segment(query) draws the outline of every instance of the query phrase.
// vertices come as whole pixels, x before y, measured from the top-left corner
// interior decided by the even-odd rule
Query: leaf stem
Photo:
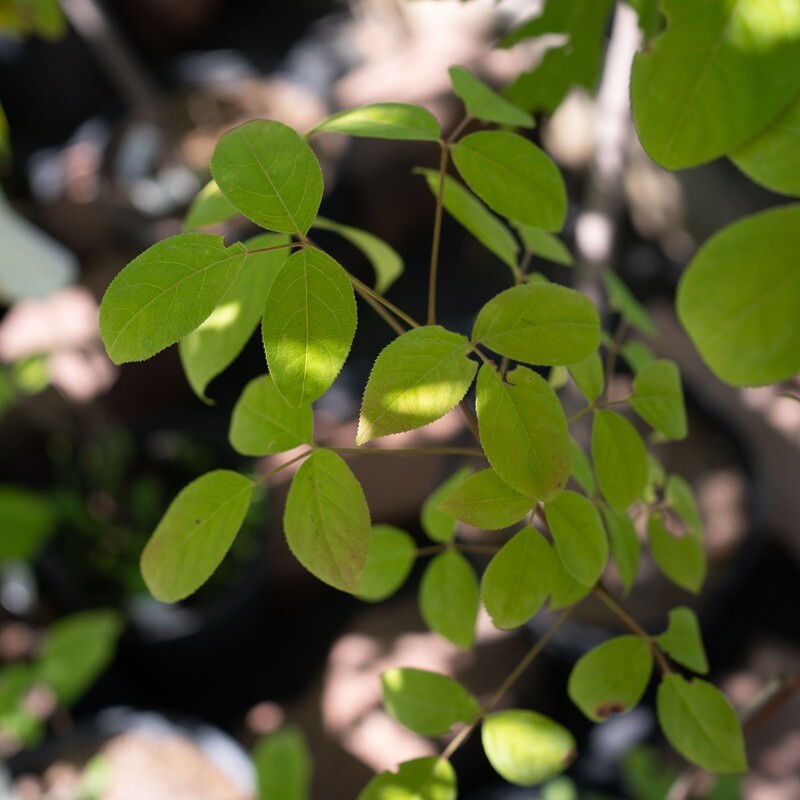
[[[461,730],[450,742],[440,756],[440,760],[448,760],[467,739],[484,718],[499,702],[540,654],[573,610],[574,606],[563,610],[547,631],[543,634],[502,683],[486,704],[482,706],[476,718],[466,727]]]
[[[282,244],[270,246],[262,248],[250,249],[246,251],[246,255],[252,255],[267,252],[298,247],[302,249],[305,245],[301,242],[290,242]]]
[[[608,402],[611,380],[614,374],[616,367],[616,361],[623,340],[628,331],[628,322],[623,317],[620,321],[612,341],[607,348],[607,356],[605,368],[605,379],[602,397],[603,402]]]
[[[348,272],[348,277],[354,287],[361,290],[364,294],[368,295],[377,302],[408,324],[412,328],[420,327],[420,324],[410,316],[386,299],[380,294]]]
[[[665,657],[654,640],[639,624],[609,593],[602,584],[598,584],[593,591],[631,632],[635,635],[647,641],[662,674],[667,675],[672,671]]]
[[[441,234],[441,227],[443,212],[443,200],[445,185],[447,164],[449,155],[449,143],[443,140],[440,142],[441,148],[441,153],[439,169],[439,180],[436,205],[430,264],[427,324],[432,325],[436,323],[436,290],[438,267],[438,259]]]
[[[286,468],[300,460],[305,458],[314,452],[315,448],[312,447],[289,460],[273,468],[252,480],[254,484],[258,485],[266,481]]]
[[[567,425],[572,424],[572,423],[586,414],[594,410],[596,407],[595,403],[590,403],[574,415],[567,419]]]
[[[381,305],[370,295],[363,291],[360,286],[354,285],[355,289],[363,300],[369,304],[372,308],[389,326],[399,336],[406,332],[406,329]]]
[[[334,447],[328,448],[334,452],[347,455],[460,455],[485,458],[484,451],[476,448],[454,447],[444,447],[395,448]]]
[[[465,399],[459,403],[459,408],[464,418],[467,425],[476,441],[479,445],[481,444],[478,423],[476,418]]]
[[[461,133],[464,129],[473,119],[473,118],[468,112],[461,121],[451,133],[447,140],[448,145],[453,143]]]

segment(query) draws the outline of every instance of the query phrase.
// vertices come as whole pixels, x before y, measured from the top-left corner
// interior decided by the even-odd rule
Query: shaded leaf
[[[311,790],[312,764],[307,741],[301,730],[295,727],[285,727],[260,739],[256,744],[253,753],[253,760],[257,779],[259,800],[272,800],[277,797],[283,800],[309,800]]]
[[[599,353],[595,351],[582,360],[567,367],[573,379],[586,400],[590,404],[599,397],[603,390],[604,382],[604,372]]]
[[[667,479],[666,490],[666,499],[676,513],[687,526],[690,533],[698,537],[702,536],[703,530],[702,520],[698,510],[693,490],[689,484],[682,478],[676,475],[672,475]]]
[[[289,548],[301,564],[320,580],[342,591],[355,594],[360,591],[362,575],[366,568],[371,536],[371,527],[369,511],[361,486],[342,458],[331,450],[317,449],[302,465],[294,477],[288,494],[284,516],[284,528]]]
[[[582,448],[574,438],[570,436],[570,452],[571,476],[587,495],[593,496],[596,491],[596,484],[592,465]]]
[[[619,276],[612,270],[606,269],[601,274],[611,308],[617,312],[628,324],[649,336],[656,336],[658,331],[649,314],[634,296]]]
[[[553,576],[553,584],[549,610],[553,611],[572,606],[589,594],[593,587],[585,585],[574,578],[566,568],[561,558],[555,550],[553,550],[554,557],[553,562],[554,571]]]
[[[655,358],[655,356],[650,348],[642,342],[636,341],[627,341],[621,348],[620,353],[635,374],[647,363]]]
[[[375,602],[385,599],[394,594],[404,583],[411,571],[416,557],[416,543],[410,535],[396,527],[384,524],[373,525],[366,567],[362,575],[359,597],[364,600]]]
[[[514,224],[525,246],[533,255],[564,266],[571,266],[575,263],[573,256],[561,240],[551,233],[516,221]]]
[[[479,593],[475,573],[467,560],[457,551],[449,551],[434,557],[424,572],[420,585],[419,602],[421,614],[427,626],[462,649],[471,649],[474,640],[476,620],[479,608]]]
[[[450,78],[455,92],[463,102],[469,115],[474,118],[489,122],[494,122],[499,124],[534,128],[535,122],[532,116],[502,96],[498,94],[463,66],[454,66],[449,69]]]
[[[689,607],[678,607],[670,611],[667,631],[656,638],[658,645],[676,662],[700,674],[706,674],[709,670],[708,662],[697,617]]]
[[[0,530],[3,534],[0,538],[0,563],[9,559],[33,560],[54,531],[56,520],[52,502],[47,496],[20,485],[0,485]]]
[[[214,180],[210,180],[197,194],[191,204],[183,223],[183,229],[187,231],[196,230],[201,228],[218,224],[237,216],[239,212],[228,201],[224,196]]]
[[[635,530],[632,520],[625,511],[618,511],[604,505],[602,512],[608,534],[611,552],[625,590],[630,590],[635,579],[638,568],[641,549],[641,544]]]
[[[696,594],[700,591],[706,576],[707,566],[706,556],[700,538],[691,534],[680,537],[673,536],[664,526],[662,514],[658,513],[650,516],[648,522],[648,540],[653,557],[664,575],[677,585]]]
[[[374,777],[359,795],[357,800],[456,800],[457,794],[456,774],[449,762],[434,756],[421,758],[401,763],[396,774],[387,770]]]
[[[437,542],[448,542],[454,538],[457,526],[456,519],[451,515],[439,509],[440,502],[453,491],[459,488],[472,473],[472,468],[463,467],[452,475],[427,497],[421,509],[420,519],[423,530],[430,539]]]
[[[628,402],[636,413],[656,430],[672,439],[684,439],[687,434],[687,426],[686,411],[678,366],[672,361],[664,359],[655,359],[643,365],[637,373],[632,383],[633,395]]]
[[[315,126],[312,132],[321,131],[335,132],[357,137],[365,137],[387,139],[437,141],[442,137],[437,120],[431,113],[421,106],[403,103],[377,103],[336,113]]]
[[[647,482],[647,452],[644,442],[632,424],[620,415],[610,411],[596,411],[594,415],[592,434],[592,455],[600,489],[613,508],[623,510],[642,497]]]
[[[530,498],[518,492],[503,481],[491,467],[469,477],[445,495],[438,505],[439,510],[467,524],[486,530],[499,530],[510,526],[524,518],[531,511],[532,503]]]

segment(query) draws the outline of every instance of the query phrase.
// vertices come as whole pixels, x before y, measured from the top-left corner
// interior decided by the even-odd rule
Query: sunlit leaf
[[[215,470],[199,477],[183,489],[170,505],[144,549],[141,561],[142,573],[149,590],[155,598],[165,602],[175,602],[189,596],[208,580],[230,549],[248,510],[254,486],[252,481],[240,474],[227,470]]]
[[[533,498],[545,501],[553,499],[563,488],[569,478],[570,468],[569,435],[563,410],[554,391],[544,379],[529,369],[519,367],[507,374],[504,382],[489,364],[480,368],[477,385],[477,412],[481,442],[491,465],[502,479],[519,492]]]
[[[532,116],[502,96],[498,94],[464,67],[460,66],[452,66],[449,71],[450,78],[455,92],[463,102],[469,115],[474,118],[489,122],[493,122],[505,125],[525,127],[534,127],[535,122]]]
[[[473,330],[473,340],[509,358],[537,365],[569,365],[588,357],[600,344],[600,328],[597,310],[588,298],[573,290],[552,283],[530,283],[504,290],[486,303],[478,314]]]
[[[384,706],[391,716],[407,728],[425,736],[437,736],[446,734],[455,722],[471,723],[478,713],[478,704],[475,698],[456,681],[447,676],[424,670],[409,668],[396,668],[385,671],[381,676]]]
[[[450,541],[454,538],[457,527],[456,519],[439,508],[441,501],[451,493],[459,488],[472,473],[472,468],[463,467],[452,475],[427,497],[421,509],[420,520],[423,530],[430,539],[437,542],[445,542]]]
[[[717,233],[697,253],[687,269],[679,286],[677,304],[679,318],[706,362],[721,379],[738,386],[767,384],[791,377],[800,371],[800,272],[797,262],[797,232],[800,227],[800,204],[769,210],[743,219]]]
[[[391,525],[380,524],[373,526],[366,566],[362,576],[359,597],[364,600],[375,602],[388,598],[402,586],[412,569],[416,555],[416,545],[414,539],[407,533]]]
[[[500,629],[512,629],[524,624],[537,613],[551,592],[553,583],[554,561],[553,551],[540,533],[529,526],[520,531],[493,557],[484,574],[481,584],[481,592],[483,603],[495,626]]]
[[[488,715],[482,726],[482,741],[487,758],[497,772],[509,782],[523,786],[531,786],[552,778],[568,767],[576,756],[576,744],[571,732],[544,715],[529,710],[508,710]]]
[[[302,465],[294,477],[287,499],[284,517],[284,528],[289,548],[301,564],[320,580],[342,591],[356,594],[360,591],[362,575],[366,567],[371,537],[371,527],[369,511],[361,486],[342,458],[331,450],[317,449]]]
[[[441,418],[462,400],[473,380],[477,369],[477,363],[468,357],[469,342],[466,337],[446,330],[438,325],[430,325],[410,330],[393,340],[379,355],[374,365],[364,393],[356,441],[358,445],[386,435],[417,429]]]
[[[694,764],[713,772],[741,772],[747,770],[747,765],[741,728],[737,715],[724,695],[712,685],[698,678],[688,681],[675,672],[664,676],[657,693],[657,710],[659,723],[666,737],[676,750]]]
[[[664,359],[655,359],[643,365],[637,373],[632,383],[633,395],[629,401],[630,405],[637,414],[655,429],[669,438],[678,440],[687,437],[687,424],[686,411],[679,371],[675,362]]]
[[[667,630],[657,638],[658,645],[676,662],[700,674],[706,674],[709,670],[708,662],[697,617],[689,607],[679,607],[670,610]]]
[[[213,311],[236,277],[243,263],[246,251],[241,242],[226,248],[221,236],[209,234],[191,234],[187,233],[168,238],[154,245],[132,261],[111,282],[102,300],[99,323],[101,335],[111,359],[118,364],[146,359],[178,341],[198,327]]]
[[[632,424],[620,415],[610,411],[596,411],[594,415],[592,434],[592,456],[600,488],[606,498],[614,509],[623,510],[642,497],[647,479],[647,451],[641,437]]]
[[[357,137],[364,137],[388,139],[438,141],[441,137],[441,131],[435,117],[422,106],[403,103],[377,103],[336,113],[317,125],[312,131],[324,131],[335,132]]]
[[[588,500],[575,492],[564,491],[546,505],[547,518],[557,553],[567,571],[579,582],[586,586],[594,586],[602,573],[608,557],[608,544],[600,515],[596,507]]]
[[[397,772],[385,771],[374,777],[359,795],[357,800],[456,800],[457,794],[456,774],[448,761],[434,756],[421,758],[401,763]]]
[[[545,153],[530,141],[516,134],[500,131],[485,131],[469,134],[451,147],[452,158],[459,172],[469,187],[495,212],[514,220],[549,231],[561,231],[566,213],[566,191],[560,171]]]
[[[568,694],[572,700],[591,721],[600,722],[612,715],[627,712],[639,703],[648,685],[653,667],[653,655],[647,640],[636,636],[620,636],[609,640],[591,650],[579,659],[572,670],[568,684]]]
[[[259,800],[272,800],[277,797],[283,800],[309,800],[312,771],[312,762],[305,736],[297,727],[286,727],[264,737],[257,742],[253,752],[253,760],[257,779]]]
[[[485,469],[469,477],[445,495],[437,506],[441,511],[470,525],[487,530],[498,530],[510,526],[524,518],[531,511],[532,503],[530,498],[521,494],[504,482],[493,469]]]
[[[228,201],[224,196],[214,180],[211,180],[200,190],[192,202],[184,220],[183,229],[189,231],[218,224],[237,216],[239,212]]]
[[[462,649],[470,649],[474,641],[476,620],[479,608],[479,593],[475,572],[466,559],[459,552],[451,551],[435,556],[427,567],[421,581],[419,597],[420,611],[427,626]]]
[[[262,328],[262,333],[269,369],[277,388],[286,401],[293,406],[309,403],[321,396],[330,386],[339,373],[348,355],[356,329],[357,311],[353,289],[343,268],[327,254],[312,248],[305,248],[287,259],[279,269],[268,295]]]
[[[321,169],[314,153],[300,135],[284,124],[271,120],[251,120],[225,133],[218,142],[211,159],[211,173],[227,201],[242,214],[268,230],[284,233],[307,233],[317,213],[322,196],[323,184]]]
[[[313,444],[313,419],[310,405],[302,405],[296,408],[287,404],[278,392],[271,377],[266,375],[250,381],[234,407],[229,434],[230,443],[235,450],[244,455],[259,456],[282,452],[304,444]]]

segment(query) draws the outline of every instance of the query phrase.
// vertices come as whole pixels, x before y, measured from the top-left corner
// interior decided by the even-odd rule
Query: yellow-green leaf
[[[641,544],[635,530],[632,520],[625,511],[618,511],[603,505],[602,512],[609,539],[611,553],[623,584],[626,590],[630,589],[635,579],[640,557]]]
[[[493,469],[489,468],[469,477],[446,494],[437,506],[439,510],[467,524],[486,530],[497,530],[508,527],[521,520],[531,511],[532,503],[530,498],[518,492],[503,481]]]
[[[439,508],[441,501],[453,491],[459,488],[472,473],[472,469],[468,467],[463,467],[452,475],[427,497],[421,509],[420,520],[423,530],[430,539],[437,542],[448,542],[454,538],[457,526],[456,519],[451,515],[446,513]]]
[[[467,113],[473,118],[505,125],[533,128],[536,120],[529,114],[507,99],[498,94],[464,67],[460,66],[454,66],[449,69],[450,78],[455,92],[465,105]]]
[[[641,437],[632,424],[620,415],[610,411],[597,411],[594,415],[592,435],[592,455],[600,489],[613,508],[623,510],[642,497],[647,480],[647,451]]]
[[[418,105],[402,103],[377,103],[339,112],[327,118],[313,128],[311,132],[322,131],[335,132],[351,136],[387,139],[437,141],[441,138],[441,133],[437,120],[430,112]]]
[[[687,437],[687,418],[679,371],[677,365],[672,361],[664,359],[655,359],[643,365],[637,373],[632,383],[633,395],[629,401],[630,405],[637,414],[655,429],[669,438],[678,440]]]
[[[253,752],[253,761],[257,779],[259,800],[272,800],[277,797],[283,800],[309,800],[312,771],[312,764],[307,742],[300,729],[293,727],[285,727],[261,739],[257,742]]]
[[[385,771],[374,777],[359,795],[357,800],[456,800],[457,794],[456,774],[448,761],[434,756],[421,758],[401,763],[397,772]]]
[[[595,350],[583,360],[568,366],[569,372],[587,402],[591,403],[599,397],[603,390],[604,382],[604,372],[599,353]]]
[[[461,648],[467,650],[471,648],[474,641],[479,602],[479,593],[475,572],[467,560],[459,553],[452,550],[434,557],[424,572],[421,582],[419,596],[420,611],[427,626]]]
[[[670,610],[667,630],[657,638],[658,645],[676,662],[700,674],[705,674],[710,670],[701,634],[699,623],[695,614],[690,608],[683,606]]]
[[[412,569],[416,556],[416,543],[409,534],[391,525],[379,524],[373,526],[366,566],[362,576],[359,596],[363,601],[376,602],[388,598],[402,586]]]
[[[700,537],[694,535],[674,536],[666,529],[660,512],[650,515],[648,522],[648,540],[653,557],[664,575],[678,586],[696,594],[701,590],[706,575],[707,561]]]
[[[211,180],[200,190],[192,202],[183,223],[183,229],[187,231],[195,230],[224,222],[238,215],[237,209],[232,206],[224,196],[214,180]]]

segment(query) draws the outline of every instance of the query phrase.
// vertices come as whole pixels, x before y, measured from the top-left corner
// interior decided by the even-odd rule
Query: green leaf
[[[454,66],[449,69],[450,78],[455,92],[465,105],[467,113],[473,118],[498,124],[531,128],[535,126],[535,121],[532,116],[502,96],[498,94],[464,67],[460,66]]]
[[[119,614],[109,610],[94,610],[74,614],[63,618],[52,624],[47,631],[38,657],[37,680],[46,684],[52,689],[62,706],[69,706],[79,699],[107,667],[115,656],[117,640],[122,631],[123,623]]]
[[[687,526],[690,533],[701,538],[703,531],[703,525],[692,488],[684,479],[676,475],[672,475],[667,479],[666,490],[666,499],[674,511]]]
[[[657,637],[657,643],[674,661],[700,674],[706,674],[709,670],[708,662],[697,617],[689,607],[678,607],[670,611],[668,625],[666,632]]]
[[[362,576],[359,597],[363,600],[374,602],[386,599],[395,593],[404,583],[411,571],[416,557],[416,543],[409,534],[391,525],[379,524],[373,526],[366,567]]]
[[[431,540],[442,543],[451,541],[455,535],[457,526],[456,519],[451,515],[439,509],[440,502],[453,491],[459,488],[472,473],[472,468],[462,467],[437,488],[425,501],[421,510],[420,519],[422,527],[426,534]]]
[[[635,10],[639,18],[639,26],[642,32],[646,45],[656,35],[660,32],[663,27],[663,21],[659,10],[660,0],[627,0],[628,4]]]
[[[601,274],[611,308],[618,313],[628,324],[649,336],[656,336],[659,332],[644,307],[639,303],[619,276],[610,269],[606,269]]]
[[[560,171],[545,153],[530,141],[516,134],[499,131],[484,131],[470,134],[451,147],[452,158],[460,174],[471,189],[496,213],[520,222],[549,231],[559,231],[563,227],[567,204],[566,191]]]
[[[163,602],[176,602],[193,593],[209,579],[229,550],[243,522],[251,500],[254,484],[247,478],[230,470],[215,470],[199,477],[183,489],[171,503],[143,551],[141,565],[143,577],[152,595]]]
[[[323,181],[321,169],[314,153],[301,136],[284,124],[270,120],[251,120],[225,133],[218,142],[211,159],[212,175],[224,196],[234,208],[262,227],[276,232],[306,234],[311,226],[317,213],[323,193]]]
[[[738,386],[767,384],[790,378],[800,370],[800,271],[797,264],[797,232],[800,227],[800,204],[768,210],[738,221],[715,235],[697,253],[684,274],[678,289],[677,310],[681,322],[708,365],[723,380]]]
[[[199,326],[212,312],[236,277],[245,257],[245,247],[239,242],[227,248],[219,235],[186,233],[171,237],[155,244],[128,264],[111,282],[102,300],[99,319],[100,332],[110,357],[116,364],[147,359],[178,341]]]
[[[602,512],[609,540],[611,552],[625,590],[630,590],[635,579],[640,557],[641,545],[632,521],[626,512],[616,510],[604,505]]]
[[[531,499],[513,489],[501,479],[493,469],[489,468],[469,477],[445,495],[438,505],[439,510],[467,524],[486,530],[499,530],[510,526],[520,521],[531,511],[532,505]]]
[[[707,566],[706,556],[700,538],[691,534],[679,537],[674,536],[665,528],[661,513],[650,515],[648,522],[648,540],[654,560],[667,578],[680,587],[696,594],[700,591],[706,576]]]
[[[551,233],[516,221],[514,224],[527,250],[536,256],[561,265],[571,267],[574,263],[574,258],[562,241]]]
[[[516,628],[522,625],[536,614],[550,594],[553,582],[554,556],[552,549],[538,531],[528,527],[520,531],[493,557],[484,574],[481,585],[481,593],[484,605],[496,628],[506,630]]]
[[[593,468],[587,456],[578,442],[572,437],[570,437],[570,472],[571,476],[587,495],[593,496],[596,492],[596,485]]]
[[[477,700],[456,681],[447,676],[424,670],[409,668],[395,668],[383,672],[381,678],[384,705],[389,714],[408,729],[425,736],[439,736],[448,733],[452,725],[457,722],[471,723],[479,713]]]
[[[800,87],[800,8],[794,0],[720,0],[699,4],[694,0],[663,0],[663,10],[668,22],[664,32],[634,59],[631,83],[632,111],[639,139],[652,159],[669,170],[692,167],[729,153],[752,137],[787,105]]]
[[[519,246],[510,230],[494,215],[468,190],[453,177],[446,175],[443,197],[443,204],[446,211],[452,216],[487,249],[498,257],[515,272],[517,268],[517,256]],[[439,175],[438,171],[418,168],[415,172],[424,176],[432,193],[438,197]]]
[[[382,436],[416,429],[439,419],[455,407],[463,399],[475,376],[478,364],[467,356],[470,348],[468,338],[435,325],[429,325],[408,331],[398,337],[382,350],[374,364],[364,393],[356,441],[360,445]]]
[[[609,640],[591,650],[579,659],[572,670],[568,684],[568,693],[571,699],[591,721],[601,722],[612,715],[627,712],[639,703],[648,685],[653,667],[653,655],[647,640],[636,636],[620,636]]]
[[[573,85],[580,85],[590,91],[594,90],[601,65],[609,13],[614,0],[548,0],[541,15],[523,24],[511,32],[500,44],[504,47],[509,47],[522,40],[549,34],[564,34],[566,41],[560,46],[549,49],[535,69],[521,74],[505,92],[511,99],[530,110],[543,110],[550,114],[558,107]]]
[[[306,404],[296,408],[287,404],[279,394],[271,377],[264,375],[248,383],[233,410],[229,435],[230,444],[239,453],[250,456],[260,456],[283,452],[303,444],[313,444],[313,417],[311,406]]]
[[[570,374],[586,400],[591,403],[599,397],[603,390],[604,382],[604,369],[599,353],[595,351],[583,360],[568,366]]]
[[[357,800],[456,800],[457,796],[456,774],[449,762],[434,756],[421,758],[401,763],[397,773],[386,771],[374,777],[359,795]]]
[[[482,742],[487,758],[495,770],[508,781],[516,785],[531,786],[550,779],[568,767],[576,756],[576,742],[568,730],[544,715],[529,710],[509,710],[488,715],[482,726]]]
[[[242,351],[257,327],[264,312],[265,300],[280,266],[287,257],[288,249],[246,255],[237,275],[209,317],[194,331],[183,338],[179,343],[179,352],[184,371],[192,388],[201,399],[206,400],[205,391],[210,381],[228,367]],[[288,237],[271,234],[264,234],[248,240],[244,245],[250,249],[254,249],[288,243]]]
[[[253,753],[253,762],[255,767],[258,787],[258,796],[260,800],[272,800],[277,797],[283,800],[309,800],[311,793],[310,789],[312,770],[312,764],[307,742],[301,730],[295,727],[285,727],[261,739],[256,743]]]
[[[794,196],[800,196],[800,97],[796,97],[773,121],[731,154],[731,158],[738,168],[754,181],[778,193]]]
[[[3,534],[0,538],[0,563],[9,559],[31,560],[35,559],[46,542],[54,531],[56,522],[53,505],[47,496],[18,485],[1,485],[0,490],[0,530]]]
[[[477,581],[474,571],[467,560],[460,553],[451,550],[433,558],[423,574],[420,587],[419,600],[420,611],[427,626],[461,648],[467,650],[471,648],[474,641],[476,621],[479,609],[479,595]]]
[[[643,496],[646,503],[651,504],[656,503],[658,496],[658,490],[664,486],[666,479],[666,474],[662,463],[650,452],[647,453],[647,482]]]
[[[287,259],[279,269],[268,295],[262,328],[262,335],[270,372],[280,393],[289,404],[296,407],[316,400],[329,388],[339,373],[348,355],[356,329],[357,311],[353,289],[344,269],[327,254],[312,248],[305,248]]]
[[[688,681],[678,674],[672,673],[665,676],[659,687],[657,695],[657,712],[660,725],[666,737],[672,746],[692,763],[713,772],[741,772],[747,770],[747,765],[741,728],[737,715],[724,695],[711,684],[697,678]]]
[[[387,139],[437,141],[441,138],[440,128],[436,119],[431,113],[421,106],[403,103],[377,103],[339,112],[329,117],[313,128],[311,132],[322,131],[335,132],[351,136]]]
[[[370,545],[371,529],[369,510],[361,486],[342,458],[331,450],[317,449],[303,464],[294,477],[287,499],[284,517],[284,528],[289,548],[301,564],[320,580],[342,591],[357,594],[360,590],[362,576],[366,567]]]
[[[372,266],[376,276],[374,289],[383,295],[403,273],[405,269],[403,259],[393,248],[380,238],[367,231],[330,220],[318,215],[312,227],[337,233],[356,247],[366,256]]]
[[[214,180],[211,180],[200,190],[192,202],[183,223],[184,231],[190,231],[224,222],[240,214],[227,200]]]
[[[641,367],[632,383],[633,394],[628,403],[638,415],[655,429],[669,438],[678,440],[687,437],[687,418],[678,366],[672,361],[664,359],[657,359],[649,362]]]
[[[554,284],[537,282],[514,287],[501,292],[484,305],[478,315],[473,330],[473,339],[500,354],[516,360],[539,365],[569,365],[588,357],[600,344],[600,328],[597,310],[590,300],[576,291]]]
[[[570,468],[569,435],[563,410],[554,391],[543,378],[527,368],[519,367],[508,373],[504,382],[490,365],[483,365],[479,372],[477,384],[477,413],[481,441],[490,464],[504,481],[519,492],[529,497],[546,501],[553,499],[563,488],[569,478]]]
[[[636,373],[647,363],[655,358],[655,356],[650,348],[642,342],[636,341],[631,341],[624,343],[620,351],[622,356],[628,364],[633,372]]]
[[[553,611],[572,606],[591,592],[593,587],[585,585],[574,578],[566,568],[563,561],[557,552],[553,551],[553,564],[554,570],[552,591],[549,610]]]
[[[579,582],[586,586],[594,586],[600,578],[608,557],[608,544],[600,515],[596,507],[588,500],[575,492],[565,491],[546,505],[547,518],[557,553],[567,571]]]
[[[594,415],[592,435],[592,455],[600,489],[612,507],[619,510],[623,510],[642,497],[647,481],[647,450],[641,437],[632,424],[622,416],[610,411],[596,411]]]

